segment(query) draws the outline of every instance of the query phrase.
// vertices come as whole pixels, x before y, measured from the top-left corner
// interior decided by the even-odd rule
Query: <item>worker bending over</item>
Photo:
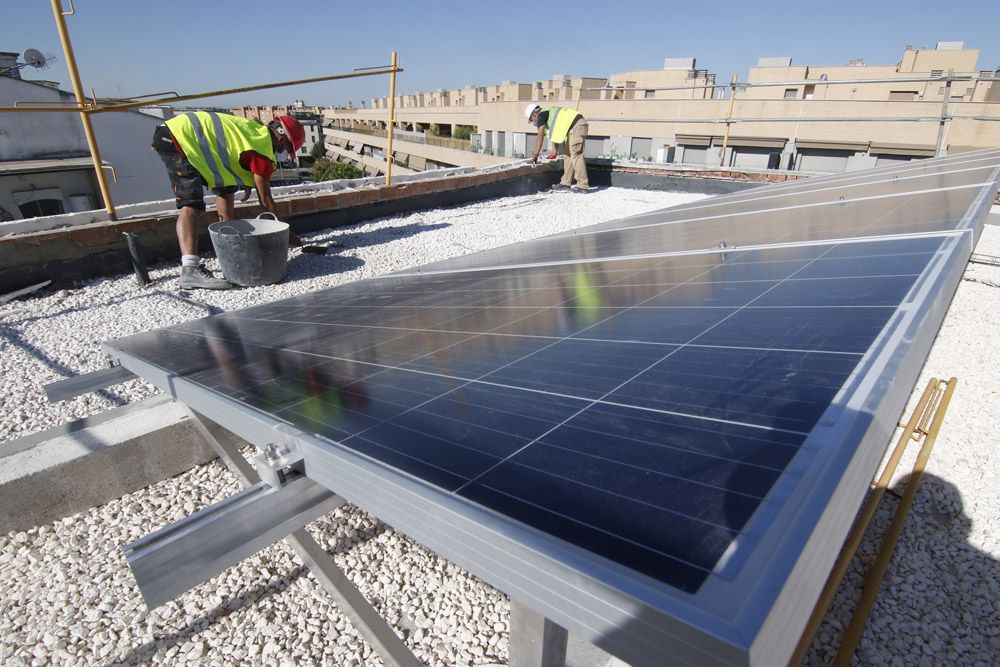
[[[574,109],[562,107],[550,107],[543,110],[538,104],[532,103],[525,108],[525,115],[531,123],[537,127],[537,134],[534,153],[531,162],[536,163],[547,135],[554,147],[565,143],[564,172],[562,179],[553,189],[564,189],[572,187],[574,191],[585,192],[589,190],[589,183],[584,156],[585,143],[588,131],[588,124],[582,115]],[[572,185],[575,177],[576,184]]]
[[[256,120],[220,113],[197,111],[175,116],[155,129],[152,146],[163,161],[168,171],[179,211],[176,228],[181,254],[180,289],[227,289],[234,286],[228,280],[217,278],[201,264],[198,252],[198,223],[206,209],[202,186],[209,186],[216,195],[217,213],[223,222],[234,218],[234,194],[241,189],[255,187],[263,208],[278,216],[270,188],[270,179],[277,166],[277,154],[284,151],[292,158],[305,141],[305,133],[300,123],[290,116],[278,116],[266,126]]]

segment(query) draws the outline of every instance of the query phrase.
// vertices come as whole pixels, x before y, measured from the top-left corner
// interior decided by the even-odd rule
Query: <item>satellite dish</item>
[[[23,57],[25,64],[37,68],[45,68],[48,59],[37,49],[29,48],[24,52]]]

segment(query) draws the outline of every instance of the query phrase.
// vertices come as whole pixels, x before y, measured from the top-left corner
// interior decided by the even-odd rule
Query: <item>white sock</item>
[[[196,267],[200,265],[200,257],[197,255],[181,255],[181,263],[182,267],[191,266]]]

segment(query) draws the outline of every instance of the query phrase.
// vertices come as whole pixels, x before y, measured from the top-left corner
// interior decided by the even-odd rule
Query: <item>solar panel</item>
[[[622,220],[153,331],[106,344],[123,365],[255,443],[271,442],[277,428],[296,434],[308,475],[557,622],[632,662],[775,663],[788,658],[879,460],[943,315],[1000,179],[1000,150],[763,188]]]

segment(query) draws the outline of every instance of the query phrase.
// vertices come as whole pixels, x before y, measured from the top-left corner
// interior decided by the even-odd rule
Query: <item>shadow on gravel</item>
[[[44,351],[24,340],[19,332],[7,327],[0,326],[0,340],[5,339],[14,347],[19,348],[29,355],[33,357],[40,363],[56,372],[63,378],[74,377],[80,373],[53,359]],[[114,406],[123,406],[129,402],[125,399],[111,393],[105,389],[93,392],[108,400]]]
[[[153,638],[123,655],[104,663],[106,667],[117,665],[148,664],[156,653],[166,653],[172,648],[186,642],[230,615],[238,613],[261,598],[271,594],[283,592],[304,573],[308,571],[305,565],[299,565],[287,574],[272,579],[251,589],[240,590],[237,597],[243,600],[242,604],[231,609],[232,600],[217,607],[192,620],[186,625],[172,632],[153,632]],[[179,654],[173,657],[179,661],[183,658]],[[209,660],[213,656],[206,656]],[[177,613],[183,613],[182,609]]]
[[[351,256],[339,256],[334,254],[326,255],[300,255],[289,260],[287,274],[281,284],[285,284],[303,280],[309,280],[321,276],[348,272],[361,267],[365,264],[364,260]]]
[[[443,228],[450,227],[451,223],[441,222],[443,223],[424,224],[416,223],[383,228],[364,232],[355,232],[341,233],[334,236],[330,236],[328,240],[334,240],[339,242],[347,248],[355,248],[368,247],[409,237],[425,232]],[[309,242],[318,244],[323,242],[323,237],[310,237]]]
[[[105,667],[135,664],[148,664],[155,654],[164,654],[174,647],[185,643],[225,618],[243,611],[265,597],[282,593],[303,575],[310,573],[306,565],[299,565],[286,574],[273,577],[268,581],[253,587],[239,590],[235,596],[173,631],[161,632],[154,630],[152,639],[134,648],[124,655],[105,662]],[[331,556],[349,551],[379,536],[389,528],[379,521],[374,529],[356,542],[344,545],[339,539],[334,548],[323,548]],[[223,656],[209,653],[202,658],[215,665]],[[339,524],[335,522],[325,527],[329,531],[335,532]],[[382,603],[380,599],[368,599],[374,607]],[[237,606],[231,606],[235,598],[243,601]],[[171,620],[166,618],[162,624],[169,627]],[[173,657],[177,661],[183,660],[183,656],[179,654]],[[291,624],[295,619],[285,619]]]
[[[966,512],[960,490],[951,482],[936,475],[924,472],[921,481],[862,638],[854,657],[861,664],[885,664],[902,655],[885,644],[888,636],[920,637],[919,647],[907,638],[906,645],[930,658],[934,664],[995,664],[1000,647],[996,632],[998,605],[996,593],[1000,584],[1000,560],[968,542],[974,524]],[[880,540],[892,516],[885,516],[878,526],[874,522],[869,530]],[[900,501],[887,495],[880,515],[895,511]],[[907,474],[894,484],[895,491],[902,493],[911,477]],[[992,504],[996,499],[966,498],[967,502]],[[865,573],[872,562],[865,560]],[[885,613],[894,610],[889,619]]]

